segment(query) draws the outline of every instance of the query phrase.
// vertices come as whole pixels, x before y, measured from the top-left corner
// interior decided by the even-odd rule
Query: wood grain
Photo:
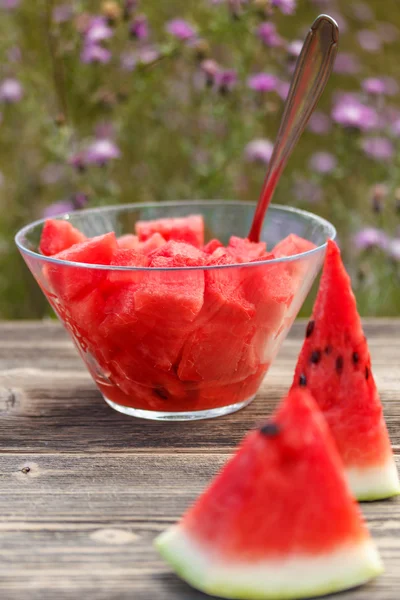
[[[55,322],[0,323],[0,596],[2,600],[65,600],[205,600],[205,596],[191,589],[174,576],[152,548],[153,538],[184,511],[228,458],[233,448],[247,430],[262,421],[290,385],[294,365],[304,332],[304,323],[296,324],[269,374],[255,402],[243,411],[220,419],[195,423],[152,423],[125,417],[111,410],[102,399],[61,327]],[[342,600],[398,600],[400,596],[400,499],[361,505],[386,566],[386,573],[365,587],[333,597]],[[390,433],[396,450],[400,451],[400,344],[400,320],[372,320],[365,323],[370,342],[374,371],[381,393]]]

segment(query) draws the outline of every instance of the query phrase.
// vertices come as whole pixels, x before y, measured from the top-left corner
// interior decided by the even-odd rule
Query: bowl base
[[[144,419],[160,421],[187,421],[213,418],[226,415],[238,411],[246,406],[255,398],[255,394],[249,398],[241,402],[221,407],[196,411],[174,412],[165,412],[137,409],[119,404],[109,399],[103,394],[102,395],[108,405],[115,410],[129,416]]]

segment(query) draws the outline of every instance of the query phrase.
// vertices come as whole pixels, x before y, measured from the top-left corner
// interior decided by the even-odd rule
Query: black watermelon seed
[[[162,399],[167,400],[168,398],[168,393],[166,389],[161,387],[159,388],[154,388],[154,393]]]
[[[311,354],[310,360],[312,364],[317,364],[320,362],[321,358],[321,351],[319,350],[314,350]]]
[[[329,345],[325,347],[324,351],[327,355],[331,354],[332,350],[332,347]]]
[[[299,378],[299,384],[301,387],[305,387],[307,385],[307,381],[306,377],[304,373],[302,373]]]
[[[353,352],[352,356],[352,360],[354,364],[357,364],[359,361],[359,354],[357,352]]]
[[[310,337],[314,330],[315,325],[315,321],[314,320],[310,320],[308,323],[306,330],[306,338]]]
[[[344,364],[343,358],[342,356],[338,356],[336,360],[336,364],[335,367],[338,374],[339,374],[342,372],[343,368],[343,362]]]
[[[369,376],[369,369],[367,365],[365,368],[365,379],[368,380]]]
[[[260,432],[264,435],[269,437],[273,437],[277,436],[280,432],[280,426],[277,424],[273,422],[269,422],[260,428]]]

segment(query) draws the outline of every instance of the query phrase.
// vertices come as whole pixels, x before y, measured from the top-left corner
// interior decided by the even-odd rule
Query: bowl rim
[[[29,231],[45,222],[49,217],[33,221],[20,229],[16,234],[14,240],[21,254],[50,264],[68,266],[78,268],[89,268],[99,270],[126,271],[147,271],[151,272],[162,271],[188,271],[222,269],[226,269],[242,267],[253,267],[276,264],[301,260],[324,250],[327,246],[327,241],[322,244],[304,252],[290,256],[244,263],[236,263],[224,265],[210,265],[167,267],[141,267],[95,264],[63,260],[43,255],[28,248],[24,245],[23,240]],[[152,208],[166,206],[192,206],[217,204],[228,206],[256,206],[257,202],[234,200],[207,200],[199,199],[187,201],[173,201],[141,203],[133,203],[110,205],[60,213],[51,217],[51,219],[66,220],[68,221],[71,215],[117,210],[130,210],[144,208]],[[334,240],[337,234],[335,226],[327,220],[309,211],[289,206],[272,203],[269,207],[279,211],[298,214],[305,218],[311,219],[330,230],[331,234],[327,239]]]

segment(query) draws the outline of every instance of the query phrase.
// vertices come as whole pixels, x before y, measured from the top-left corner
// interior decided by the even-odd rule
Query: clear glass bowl
[[[96,384],[109,405],[127,415],[160,420],[184,420],[206,418],[227,414],[245,406],[252,400],[291,326],[323,262],[327,238],[335,238],[335,228],[328,222],[311,213],[287,207],[272,205],[269,209],[260,239],[267,241],[269,249],[289,234],[294,233],[316,244],[315,249],[294,256],[245,264],[202,267],[160,268],[114,267],[63,261],[41,255],[38,246],[44,220],[32,223],[18,232],[16,242],[23,257],[55,312],[71,336]],[[202,213],[205,221],[206,241],[215,237],[227,244],[231,234],[246,238],[255,209],[254,203],[230,201],[198,201],[124,205],[85,210],[61,215],[89,237],[113,231],[118,235],[134,232],[135,221]]]

